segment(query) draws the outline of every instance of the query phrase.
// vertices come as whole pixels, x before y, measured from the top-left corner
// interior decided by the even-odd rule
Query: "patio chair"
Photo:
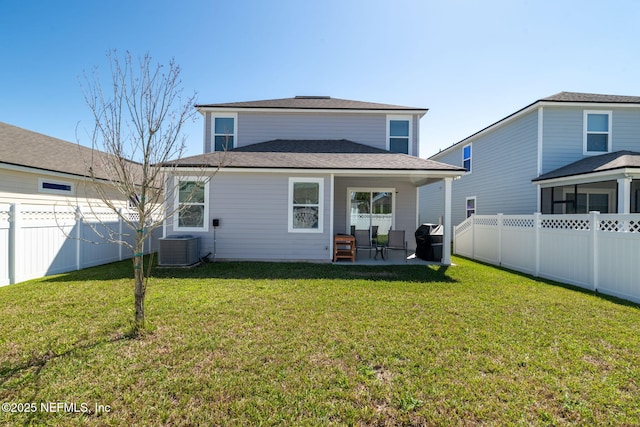
[[[357,230],[354,231],[355,239],[356,253],[358,249],[368,249],[369,253],[369,258],[371,258],[371,251],[374,247],[370,238],[369,230]]]
[[[405,256],[405,261],[407,258],[407,243],[405,239],[405,230],[389,230],[388,235],[388,240],[387,244],[385,248],[387,250],[404,250]]]

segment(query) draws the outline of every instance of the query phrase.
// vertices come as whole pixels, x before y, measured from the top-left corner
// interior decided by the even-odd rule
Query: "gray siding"
[[[635,151],[640,151],[640,109],[634,108],[603,108],[596,105],[588,108],[568,107],[545,107],[543,123],[543,148],[542,173],[549,172],[584,158],[583,151],[583,123],[585,110],[599,110],[612,111],[612,128],[611,133],[612,151],[628,150]]]
[[[324,212],[323,233],[288,233],[288,174],[259,174],[219,173],[210,182],[209,219],[220,219],[220,226],[215,229],[216,239],[216,259],[279,260],[316,260],[328,261],[333,257],[329,248],[331,231],[329,226],[330,192],[330,177],[324,177]],[[214,252],[214,229],[210,226],[208,233],[188,233],[202,237],[202,255]],[[167,228],[168,236],[173,233],[171,220]],[[296,175],[296,177],[319,175]]]
[[[387,131],[386,124],[387,114],[333,113],[289,113],[245,112],[240,111],[238,115],[236,146],[244,146],[276,139],[286,139],[290,140],[301,139],[346,139],[359,143],[379,148],[386,149]],[[412,138],[410,142],[412,155],[418,156],[419,120],[418,115],[413,115]],[[204,129],[205,133],[204,152],[210,152],[212,148],[211,140],[212,136],[211,113],[206,113]]]
[[[471,140],[472,148],[472,171],[452,183],[452,222],[457,225],[466,218],[465,201],[467,197],[475,196],[477,201],[476,214],[530,214],[537,210],[537,188],[531,181],[537,176],[537,110],[505,125]],[[442,182],[422,187],[420,197],[420,222],[436,222],[442,214]],[[434,159],[438,161],[462,167],[462,151],[467,142]]]

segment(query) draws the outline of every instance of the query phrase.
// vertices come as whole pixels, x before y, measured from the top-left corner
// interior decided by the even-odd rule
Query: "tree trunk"
[[[142,233],[138,232],[136,235],[136,250],[134,256],[134,268],[135,288],[134,292],[135,300],[135,318],[133,328],[134,335],[139,335],[144,330],[145,324],[144,301],[145,300],[146,288],[144,273],[144,242],[142,239]]]

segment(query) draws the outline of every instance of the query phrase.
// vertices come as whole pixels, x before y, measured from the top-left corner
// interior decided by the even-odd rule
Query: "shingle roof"
[[[403,154],[394,153],[346,140],[274,140],[238,148],[224,152],[207,153],[165,163],[165,166],[190,167],[215,167],[220,166],[226,168],[277,168],[300,169],[333,169],[337,170],[360,169],[365,170],[440,171],[464,172],[463,168]]]
[[[326,96],[297,96],[293,98],[288,98],[265,100],[242,102],[238,102],[211,104],[202,104],[196,105],[196,108],[220,108],[241,109],[246,108],[269,109],[303,109],[326,110],[386,110],[409,111],[418,111],[426,114],[428,109],[377,103],[357,101],[334,98]]]
[[[108,179],[108,175],[105,170],[101,168],[103,158],[108,154],[76,144],[0,122],[0,163],[22,166],[80,176],[89,176],[88,170],[92,157],[99,156],[94,163],[96,178]]]
[[[574,102],[597,103],[640,103],[640,97],[636,96],[604,95],[606,94],[579,93],[575,92],[561,92],[554,95],[540,99],[540,101],[565,102]]]
[[[640,168],[640,153],[629,151],[619,151],[596,156],[588,157],[552,171],[544,174],[533,180],[534,182],[539,181],[586,174],[611,170],[627,168]]]

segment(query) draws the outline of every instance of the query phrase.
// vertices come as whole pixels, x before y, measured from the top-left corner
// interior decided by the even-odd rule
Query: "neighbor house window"
[[[314,232],[321,233],[323,230],[323,186],[324,180],[321,178],[289,178],[288,207],[288,232]]]
[[[174,229],[182,231],[208,231],[208,209],[207,205],[208,183],[200,179],[180,177],[176,179],[176,187],[175,208],[177,211],[174,216]]]
[[[213,129],[214,151],[224,151],[232,149],[235,147],[237,114],[226,114],[224,115],[215,115],[213,118]]]
[[[471,172],[472,164],[471,159],[472,161],[472,145],[470,144],[463,147],[463,166],[467,172]]]
[[[42,193],[56,194],[67,195],[73,195],[75,192],[75,187],[73,183],[65,181],[61,181],[41,178],[38,184],[39,186],[38,191]]]
[[[476,213],[476,198],[475,196],[473,197],[467,197],[466,200],[466,218],[468,218]]]
[[[611,133],[612,115],[610,111],[584,111],[584,154],[598,154],[611,152]]]
[[[387,133],[387,147],[389,151],[397,153],[410,154],[411,128],[411,116],[388,116],[387,125],[388,132]]]

